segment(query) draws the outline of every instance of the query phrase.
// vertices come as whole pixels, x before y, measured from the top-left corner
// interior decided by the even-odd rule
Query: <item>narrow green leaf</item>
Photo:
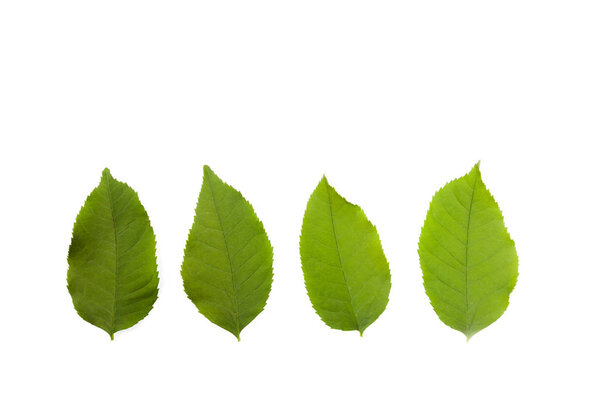
[[[357,330],[362,334],[366,328],[376,320],[386,307],[391,286],[390,271],[375,226],[369,221],[361,208],[348,202],[334,190],[324,176],[309,199],[303,221],[300,243],[301,258],[306,288],[314,309],[323,321],[332,328],[343,330]]]
[[[93,190],[78,214],[73,230],[73,235],[68,254],[69,269],[67,275],[68,289],[71,295],[75,309],[83,319],[107,332],[113,340],[115,332],[129,328],[144,318],[150,311],[157,298],[158,288],[158,279],[155,236],[147,214],[140,201],[136,192],[126,184],[115,180],[107,169],[105,169],[98,187]]]
[[[509,304],[509,296],[516,283],[518,272],[518,260],[515,246],[505,226],[500,208],[482,181],[478,162],[468,174],[447,184],[434,195],[421,233],[419,244],[419,253],[425,289],[435,311],[443,323],[465,334],[469,338],[495,321],[503,314]]]
[[[236,190],[222,181],[208,166],[204,166],[204,178],[198,201],[193,225],[188,237],[181,271],[185,292],[201,313],[212,322],[235,335],[239,341],[241,332],[264,308],[270,292],[273,275],[273,250],[263,226],[249,202]]]

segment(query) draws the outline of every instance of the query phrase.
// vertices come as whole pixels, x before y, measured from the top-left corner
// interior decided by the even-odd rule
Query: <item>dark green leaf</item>
[[[188,296],[202,314],[212,322],[235,335],[239,341],[241,331],[264,309],[270,292],[273,274],[272,266],[273,258],[273,251],[264,228],[249,202],[236,190],[219,179],[209,167],[204,166],[204,177],[193,224],[187,242],[181,271],[185,290]]]
[[[98,187],[92,191],[78,215],[73,230],[73,235],[68,255],[69,270],[67,275],[68,287],[76,310],[83,319],[104,330],[113,338],[115,332],[132,327],[148,314],[157,298],[158,288],[158,279],[155,236],[147,214],[134,190],[127,185],[114,179],[107,168],[105,169]]]

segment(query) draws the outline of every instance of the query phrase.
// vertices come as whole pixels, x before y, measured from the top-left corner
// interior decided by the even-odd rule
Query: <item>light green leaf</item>
[[[359,206],[349,203],[334,190],[324,176],[309,199],[303,221],[300,243],[301,258],[306,288],[314,309],[324,322],[332,328],[343,330],[357,330],[362,334],[366,328],[376,320],[386,307],[391,286],[390,271],[376,229]]]
[[[509,296],[516,283],[518,272],[518,260],[515,246],[504,224],[502,213],[494,199],[483,183],[478,162],[468,174],[447,184],[435,194],[429,208],[419,241],[419,253],[425,289],[433,307],[442,322],[454,329],[462,332],[469,338],[495,321],[503,314],[509,304]]]
[[[196,214],[187,242],[181,272],[184,284],[185,292],[201,313],[212,322],[235,335],[239,341],[241,332],[264,308],[270,292],[273,275],[273,251],[263,226],[249,202],[236,190],[222,181],[208,166],[204,166],[204,178],[196,209]]]
[[[75,309],[83,319],[104,330],[113,338],[115,332],[132,327],[148,314],[157,298],[158,288],[158,279],[155,236],[147,214],[134,190],[127,185],[114,179],[107,168],[105,169],[98,187],[93,190],[78,214],[73,230],[73,235],[68,254],[69,269],[67,275],[68,287]]]

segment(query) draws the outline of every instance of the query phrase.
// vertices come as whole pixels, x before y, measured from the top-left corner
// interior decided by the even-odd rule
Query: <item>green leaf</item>
[[[300,251],[306,289],[315,311],[326,324],[332,328],[343,330],[357,330],[362,334],[366,328],[376,320],[386,307],[391,286],[390,271],[375,226],[369,221],[361,208],[348,202],[334,190],[324,176],[309,199],[303,221],[300,243]]]
[[[263,226],[249,202],[236,190],[222,181],[208,166],[204,166],[204,178],[197,205],[195,218],[187,242],[181,271],[185,292],[201,313],[212,322],[235,335],[239,341],[241,332],[264,308],[270,292],[273,276],[273,250]]]
[[[516,283],[518,272],[518,260],[515,246],[504,224],[503,217],[498,205],[482,181],[478,162],[468,174],[447,184],[434,195],[421,233],[419,244],[419,253],[425,289],[435,311],[443,323],[465,334],[469,338],[495,321],[503,314],[509,304],[509,296]]]
[[[78,214],[73,230],[73,235],[68,254],[69,269],[67,275],[68,289],[71,295],[75,309],[83,319],[107,332],[113,340],[115,332],[131,327],[144,318],[150,311],[157,298],[158,288],[158,279],[155,236],[147,214],[134,190],[127,185],[114,179],[107,168],[105,169],[98,187],[93,190]]]

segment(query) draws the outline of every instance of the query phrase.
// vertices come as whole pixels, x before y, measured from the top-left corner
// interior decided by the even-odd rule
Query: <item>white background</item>
[[[600,241],[598,136],[600,132],[600,6],[597,1],[459,1],[246,0],[240,1],[51,1],[3,0],[0,4],[0,313],[0,397],[4,399],[193,399],[243,398],[252,399],[415,399],[598,398]],[[501,206],[520,257],[520,277],[505,315],[466,344],[464,336],[440,323],[423,290],[416,247],[431,196],[444,183],[467,172],[480,159],[483,178]],[[137,190],[157,234],[160,296],[149,316],[133,328],[116,334],[115,340],[77,316],[66,288],[67,252],[75,216],[105,168]],[[179,269],[201,182],[204,163],[245,195],[263,222],[275,249],[275,279],[266,310],[243,331],[241,342],[200,315],[184,294]],[[342,195],[362,206],[379,231],[392,273],[392,289],[388,308],[360,339],[358,333],[329,330],[314,313],[304,289],[298,251],[299,232],[306,201],[323,173]]]

